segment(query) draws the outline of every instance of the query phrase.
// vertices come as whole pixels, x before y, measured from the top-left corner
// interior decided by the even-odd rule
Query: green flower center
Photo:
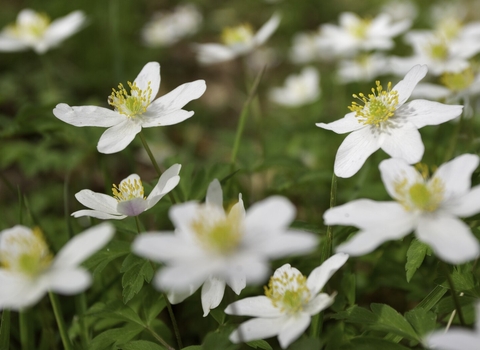
[[[432,212],[436,211],[442,202],[444,197],[444,184],[442,180],[435,177],[429,180],[417,182],[412,185],[409,185],[406,178],[394,184],[395,191],[399,198],[399,202],[403,205],[406,210],[411,211],[419,210],[423,212]]]
[[[129,179],[121,182],[119,186],[113,184],[112,192],[114,197],[118,202],[122,202],[137,198],[145,199],[144,192],[144,188],[140,179]]]
[[[244,24],[234,27],[227,27],[222,31],[221,40],[225,45],[229,46],[233,46],[239,44],[245,44],[251,41],[254,35],[253,30],[250,24]]]
[[[13,36],[19,38],[38,38],[42,37],[49,26],[51,22],[49,16],[44,13],[35,13],[33,18],[29,21],[25,23],[18,23],[12,24],[7,27],[7,31]]]
[[[435,60],[442,61],[447,59],[449,55],[449,52],[447,44],[443,41],[438,41],[429,44],[427,50],[428,48],[428,53],[431,58]]]
[[[367,35],[369,29],[371,24],[371,20],[369,19],[360,19],[359,22],[348,27],[347,29],[350,34],[356,38],[361,39],[366,39]]]
[[[365,96],[363,93],[353,94],[353,97],[361,101],[363,105],[358,104],[357,102],[353,101],[351,106],[348,107],[351,111],[356,113],[355,116],[364,124],[373,125],[377,127],[381,124],[385,122],[394,115],[398,104],[398,92],[395,90],[391,91],[391,82],[388,83],[387,90],[383,90],[383,88],[379,81],[376,81],[376,87],[371,89],[372,93]]]
[[[132,118],[140,115],[146,112],[148,106],[151,100],[152,90],[149,81],[146,90],[141,90],[135,83],[127,82],[131,92],[129,94],[121,82],[118,86],[118,91],[112,88],[112,93],[108,99],[108,103],[116,109],[120,113]]]
[[[440,80],[442,84],[451,90],[456,92],[461,91],[471,86],[475,78],[473,70],[469,68],[459,73],[445,73],[441,76]]]

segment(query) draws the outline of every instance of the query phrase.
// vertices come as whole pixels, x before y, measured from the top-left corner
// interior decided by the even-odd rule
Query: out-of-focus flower
[[[372,54],[361,54],[353,59],[345,59],[340,61],[337,73],[338,80],[342,83],[359,82],[369,82],[381,75],[389,73],[390,71],[389,59],[381,53],[374,53]]]
[[[248,54],[261,45],[264,44],[277,28],[280,22],[280,15],[274,14],[260,29],[255,35],[250,25],[245,24],[235,27],[225,28],[222,34],[222,40],[223,44],[212,43],[202,44],[196,44],[192,47],[196,53],[199,63],[204,64],[213,64],[230,60],[242,55]]]
[[[387,14],[383,13],[371,20],[361,18],[355,14],[350,12],[345,12],[340,15],[339,21],[340,25],[338,26],[331,24],[325,24],[321,26],[321,34],[319,43],[324,50],[330,50],[332,54],[343,57],[348,56],[352,56],[361,51],[378,50],[386,50],[391,49],[394,45],[392,38],[407,30],[411,25],[411,20],[407,19],[392,23],[391,17]]]
[[[299,75],[291,75],[286,79],[284,87],[278,87],[270,90],[269,96],[272,101],[280,105],[292,107],[295,107],[303,105],[316,101],[320,95],[319,79],[320,80],[318,71],[312,67],[305,67]]]
[[[143,41],[147,46],[154,47],[169,46],[179,41],[185,37],[196,33],[201,25],[203,19],[202,15],[194,5],[190,4],[178,6],[171,12],[158,12],[154,14],[152,18],[144,27],[141,34]]]
[[[318,127],[340,134],[351,132],[345,139],[337,151],[334,167],[335,174],[340,177],[351,177],[360,169],[368,157],[380,148],[392,157],[402,158],[411,164],[421,161],[424,151],[424,146],[418,129],[428,125],[437,125],[453,119],[461,114],[463,106],[457,105],[449,105],[423,100],[416,100],[406,103],[416,85],[427,73],[427,66],[417,65],[410,70],[403,79],[392,88],[390,82],[385,91],[378,80],[376,86],[368,96],[362,93],[353,96],[363,104],[353,102],[349,109],[353,112],[346,114],[343,118],[328,124],[322,123],[316,123]]]
[[[97,146],[99,152],[108,154],[118,152],[126,148],[140,131],[144,128],[177,124],[191,117],[195,113],[181,108],[189,102],[202,96],[206,89],[205,80],[200,80],[183,84],[167,94],[155,100],[160,84],[160,65],[156,62],[149,62],[143,68],[133,83],[128,82],[129,91],[120,83],[118,87],[118,91],[114,90],[108,99],[108,103],[114,107],[114,111],[102,107],[90,106],[76,106],[72,107],[63,103],[57,105],[53,112],[57,118],[69,124],[80,127],[88,126],[109,127],[101,136]]]
[[[42,233],[38,228],[32,230],[27,227],[18,225],[0,232],[0,293],[0,309],[10,309],[19,310],[33,305],[40,300],[47,291],[70,295],[82,292],[91,285],[91,276],[85,269],[79,266],[84,261],[104,246],[112,237],[114,233],[114,226],[108,223],[104,223],[87,230],[75,236],[53,257],[49,250]]]
[[[0,33],[0,51],[10,52],[26,50],[30,48],[34,50],[37,54],[43,54],[51,48],[57,47],[60,43],[80,30],[85,25],[86,17],[82,11],[75,11],[64,17],[59,18],[53,21],[44,13],[39,13],[31,9],[24,9],[18,15],[16,22],[4,28]]]
[[[180,180],[179,172],[181,168],[181,164],[175,164],[164,172],[148,197],[144,197],[144,189],[141,179],[137,174],[133,174],[122,180],[118,186],[114,185],[112,189],[113,197],[101,193],[97,193],[87,189],[82,190],[75,195],[78,201],[92,210],[81,210],[70,214],[75,217],[89,216],[101,219],[123,219],[128,216],[136,216],[151,208],[161,200],[165,195],[176,187]]]
[[[402,238],[413,230],[419,240],[431,246],[436,255],[441,259],[453,264],[460,264],[479,257],[480,245],[468,226],[457,217],[467,217],[480,212],[480,185],[471,189],[471,176],[479,163],[479,157],[471,154],[464,154],[440,166],[432,176],[428,179],[428,171],[419,172],[402,159],[394,158],[382,161],[379,166],[383,182],[389,194],[397,202],[377,202],[366,199],[361,199],[327,210],[324,215],[326,225],[342,225],[355,226],[361,229],[353,238],[337,247],[336,252],[344,252],[354,256],[362,255],[370,252],[385,241]]]
[[[293,38],[293,42],[290,51],[289,56],[291,61],[296,64],[302,64],[307,63],[321,59],[327,60],[333,57],[330,51],[324,50],[321,46],[320,31],[314,31],[310,32],[297,33]]]
[[[227,214],[224,210],[220,183],[215,179],[209,186],[205,204],[190,202],[173,206],[170,210],[169,215],[176,228],[175,232],[151,233],[142,234],[135,239],[132,249],[137,254],[152,260],[165,263],[166,267],[157,272],[154,281],[157,288],[167,291],[170,302],[176,304],[191,295],[203,284],[201,295],[204,316],[220,304],[227,283],[237,295],[249,284],[262,283],[269,274],[268,260],[294,254],[305,253],[314,249],[318,240],[313,234],[287,229],[295,215],[295,209],[289,201],[282,197],[271,197],[252,206],[246,214],[241,196],[238,201]]]
[[[389,0],[386,4],[382,6],[382,12],[390,15],[393,20],[396,21],[408,19],[412,21],[416,18],[418,14],[418,10],[416,5],[412,1],[408,0]]]
[[[265,296],[250,297],[230,304],[225,310],[226,314],[257,317],[241,324],[230,336],[230,340],[234,343],[246,342],[271,337],[277,335],[281,346],[284,350],[303,333],[310,323],[312,316],[317,314],[331,305],[334,301],[335,294],[331,295],[320,292],[331,276],[344,265],[348,258],[347,254],[340,253],[331,257],[320,266],[314,269],[307,278],[298,270],[286,264],[276,270],[265,290]]]
[[[478,350],[480,342],[480,302],[477,302],[475,307],[476,311],[476,322],[473,330],[456,327],[445,332],[444,330],[440,331],[436,331],[427,336],[425,341],[429,348],[437,350]]]

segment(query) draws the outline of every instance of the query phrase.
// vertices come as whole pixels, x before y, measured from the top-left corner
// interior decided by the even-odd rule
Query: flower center
[[[240,244],[243,234],[243,220],[240,216],[240,212],[231,212],[227,217],[222,209],[214,206],[203,205],[200,209],[198,214],[191,224],[192,228],[200,242],[206,248],[220,254],[227,254],[235,250]]]
[[[223,43],[228,46],[234,46],[240,44],[245,44],[249,42],[253,39],[253,30],[250,24],[244,24],[234,27],[228,27],[223,30],[221,37]]]
[[[152,90],[149,81],[146,90],[141,90],[135,83],[127,82],[130,89],[130,95],[121,83],[118,86],[118,91],[112,88],[112,93],[108,99],[108,103],[114,107],[118,112],[132,118],[140,115],[146,112],[151,100]]]
[[[118,188],[114,183],[112,190],[114,198],[119,202],[122,202],[137,198],[147,199],[144,195],[144,188],[140,179],[129,179],[121,182]]]
[[[42,37],[49,26],[51,22],[49,16],[43,13],[33,13],[31,18],[29,16],[28,20],[16,21],[18,22],[7,27],[7,31],[13,36],[19,38],[38,38]]]
[[[428,44],[427,48],[427,52],[430,57],[435,60],[442,61],[447,59],[449,55],[449,50],[447,45],[444,41],[440,40],[439,41]]]
[[[303,310],[304,305],[308,303],[311,297],[311,293],[307,286],[307,278],[300,273],[297,269],[292,268],[288,265],[277,269],[274,274],[269,280],[268,287],[264,287],[266,296],[271,300],[273,305],[278,308],[283,312],[287,312],[289,314],[294,314]]]
[[[38,227],[31,230],[14,231],[2,240],[2,247],[0,247],[0,265],[4,268],[15,272],[24,274],[32,277],[37,275],[50,266],[52,257],[41,231]]]
[[[347,29],[349,33],[353,36],[358,39],[366,39],[368,31],[369,28],[371,24],[371,20],[367,19],[360,19],[359,22],[349,26]]]
[[[462,23],[459,19],[451,17],[447,17],[440,21],[436,29],[446,40],[450,40],[453,39],[458,36],[463,26]]]
[[[439,207],[443,200],[444,194],[444,184],[441,179],[434,177],[429,180],[416,182],[412,185],[409,185],[407,179],[404,179],[395,183],[394,188],[399,198],[399,202],[403,205],[406,210],[410,211],[419,210],[423,212],[434,212]]]
[[[457,73],[444,73],[440,79],[441,83],[449,89],[456,92],[461,91],[471,86],[475,78],[473,70],[471,68],[467,68],[467,69],[461,72]]]
[[[371,88],[372,94],[365,96],[363,93],[353,94],[353,97],[361,101],[365,105],[361,105],[354,101],[353,100],[352,105],[348,107],[352,112],[356,112],[356,117],[364,124],[374,125],[374,126],[379,127],[381,123],[385,122],[394,115],[398,104],[398,92],[395,90],[391,91],[391,82],[388,83],[387,90],[385,91],[379,81],[376,81],[376,88]]]

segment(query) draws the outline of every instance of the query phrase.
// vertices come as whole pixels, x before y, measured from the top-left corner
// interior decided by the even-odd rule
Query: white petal
[[[239,254],[236,256],[229,257],[227,262],[221,261],[222,265],[217,267],[217,268],[227,283],[237,295],[244,289],[246,285],[253,285],[263,283],[266,281],[270,273],[269,265],[264,256],[251,252],[248,254]]]
[[[155,282],[158,288],[169,291],[183,291],[188,290],[190,285],[200,285],[210,276],[217,272],[212,268],[212,264],[198,261],[188,264],[169,266],[162,268],[157,275]]]
[[[150,208],[149,203],[148,201],[142,198],[133,198],[133,199],[125,201],[119,202],[117,205],[117,211],[121,214],[128,216],[137,216],[142,213],[146,210]]]
[[[312,295],[315,295],[320,292],[320,291],[335,272],[343,266],[348,259],[348,255],[344,253],[337,253],[328,259],[321,265],[313,270],[310,274],[307,280],[307,285]]]
[[[361,128],[365,127],[365,124],[360,123],[357,117],[355,112],[346,114],[343,118],[327,124],[323,123],[316,123],[316,126],[327,130],[331,130],[338,134],[342,134],[350,132],[361,129]]]
[[[47,286],[37,279],[32,280],[20,274],[16,274],[2,268],[0,268],[0,285],[2,286],[0,289],[0,309],[7,309],[5,308],[16,310],[22,309],[33,305],[41,299],[47,290]]]
[[[195,112],[191,111],[188,111],[181,109],[174,111],[164,115],[162,114],[158,116],[152,110],[148,110],[142,117],[143,119],[142,123],[142,127],[146,128],[153,127],[174,125],[179,123],[193,116]]]
[[[253,39],[255,45],[259,46],[266,42],[271,35],[275,32],[278,27],[280,23],[281,17],[279,14],[275,13],[259,30],[255,35]]]
[[[476,214],[480,212],[480,185],[473,188],[466,194],[453,200],[448,202],[448,207],[445,209],[456,216],[463,217],[468,217]]]
[[[129,120],[124,120],[123,122],[108,129],[103,133],[98,143],[97,148],[100,153],[108,154],[115,153],[121,151],[127,147],[141,130],[141,126],[136,124]]]
[[[480,335],[468,329],[454,328],[446,332],[442,330],[443,331],[437,331],[431,334],[427,337],[426,342],[431,349],[442,350],[477,350],[480,342]]]
[[[402,80],[393,87],[392,91],[397,90],[399,98],[398,99],[399,105],[404,104],[411,94],[418,82],[426,76],[428,69],[426,65],[417,65],[410,69],[410,70],[405,76],[403,80]]]
[[[223,298],[224,293],[225,289],[225,280],[210,276],[204,283],[202,287],[201,294],[201,298],[202,308],[204,313],[203,316],[205,317],[209,314],[210,310],[216,308],[220,303]]]
[[[237,53],[229,47],[223,45],[212,43],[207,44],[196,44],[192,46],[194,51],[196,52],[197,59],[199,63],[204,65],[213,64],[230,60],[237,56]]]
[[[312,316],[315,315],[324,310],[333,304],[334,300],[334,296],[333,295],[331,296],[325,293],[322,293],[317,295],[314,299],[310,301],[304,309],[304,313],[305,312]]]
[[[152,102],[155,98],[158,92],[160,84],[160,64],[157,62],[148,62],[142,69],[134,81],[140,90],[146,90],[149,85],[152,91],[149,102]]]
[[[379,169],[381,173],[381,177],[385,187],[390,196],[395,199],[398,199],[398,194],[395,189],[396,184],[406,180],[408,185],[412,185],[418,182],[424,181],[422,177],[418,171],[412,166],[407,163],[404,159],[394,158],[390,158],[380,162]]]
[[[238,295],[240,294],[242,290],[246,287],[246,283],[247,279],[245,273],[242,271],[237,271],[235,269],[233,273],[229,273],[228,276],[224,276],[227,283],[234,292]]]
[[[89,126],[104,127],[110,127],[118,124],[125,120],[126,117],[112,110],[95,106],[84,106],[72,107],[64,103],[59,103],[53,110],[53,114],[59,119],[69,124],[79,127]]]
[[[199,203],[192,201],[184,203],[173,205],[169,211],[169,216],[176,229],[184,235],[192,231],[191,227],[191,223],[196,217],[200,207]]]
[[[276,234],[283,232],[293,220],[296,214],[296,210],[292,203],[287,198],[278,196],[271,196],[271,197],[256,203],[250,207],[246,214],[245,226],[248,233],[255,232],[261,233],[261,231],[267,231]]]
[[[445,98],[451,95],[451,90],[443,86],[429,83],[419,83],[415,88],[411,96],[413,98],[424,98],[437,100]]]
[[[459,219],[445,215],[440,215],[422,216],[418,224],[416,231],[417,238],[421,241],[430,245],[437,256],[444,261],[454,264],[461,264],[474,259],[478,257],[480,252],[480,246],[478,241],[471,232],[469,227]]]
[[[173,190],[178,184],[180,180],[179,171],[180,173],[181,165],[179,164],[174,164],[169,168],[161,175],[157,184],[147,198],[147,200],[149,203],[148,208],[152,207],[166,194]]]
[[[369,156],[380,148],[380,141],[378,136],[368,127],[357,130],[347,136],[338,149],[335,160],[334,169],[335,174],[339,177],[346,178],[350,177],[357,173],[363,165]]]
[[[239,194],[239,199],[237,203],[232,206],[228,214],[229,219],[230,218],[237,218],[238,220],[239,221],[243,223],[246,217],[246,213],[243,200],[241,194]]]
[[[396,158],[401,158],[405,160],[410,164],[419,162],[422,158],[424,151],[424,146],[419,132],[413,124],[407,122],[400,127],[390,129],[389,134],[385,133],[383,136],[383,141],[380,148],[385,151],[389,156]]]
[[[206,89],[206,84],[204,80],[197,80],[192,82],[186,83],[179,86],[170,92],[162,96],[156,100],[148,107],[147,111],[147,115],[154,114],[167,114],[179,110],[191,101],[197,99],[202,96]]]
[[[103,212],[109,214],[118,215],[116,208],[118,202],[112,197],[101,193],[97,193],[87,189],[82,190],[75,194],[75,198],[82,204],[87,207],[97,211]]]
[[[65,16],[57,19],[52,22],[45,32],[44,38],[48,45],[48,47],[53,47],[58,45],[62,41],[80,30],[84,26],[86,19],[86,17],[83,11],[75,11]]]
[[[243,323],[230,335],[229,339],[234,343],[247,342],[252,340],[256,340],[260,339],[269,338],[278,334],[288,320],[288,319],[285,315],[284,317],[274,318],[255,318],[250,320]]]
[[[190,289],[182,291],[167,291],[167,297],[170,303],[173,304],[177,304],[182,302],[197,291],[201,284],[196,285],[198,286],[192,286]],[[162,289],[158,286],[157,284],[157,289]]]
[[[404,115],[407,120],[414,124],[416,128],[421,128],[427,125],[438,125],[453,119],[461,115],[464,106],[456,105],[447,105],[437,102],[436,102],[419,99],[410,102],[401,107],[395,114]]]
[[[297,230],[288,230],[287,232],[278,235],[266,237],[263,239],[259,236],[256,243],[260,245],[255,250],[258,254],[265,255],[272,259],[275,259],[291,255],[305,254],[314,250],[318,244],[318,238],[314,235],[310,233]],[[260,234],[261,230],[257,232]]]
[[[168,232],[160,233],[162,232],[151,232],[138,235],[135,239],[132,245],[132,251],[136,254],[145,258],[158,262],[171,262],[193,256],[197,254],[197,248],[194,246],[189,244],[178,237],[178,236]]]
[[[471,154],[463,154],[448,162],[441,165],[432,177],[441,179],[444,185],[444,197],[447,199],[464,195],[468,192],[471,186],[471,177],[474,171],[478,167],[479,161],[479,156]]]
[[[47,278],[49,289],[56,293],[67,295],[77,294],[87,289],[91,284],[92,279],[90,274],[86,270],[82,268],[66,268],[61,267],[48,271],[47,275],[42,278]]]
[[[214,179],[209,185],[207,191],[206,200],[206,204],[208,205],[212,205],[217,206],[223,209],[223,194],[220,182],[216,179]]]
[[[76,267],[106,245],[114,235],[115,229],[113,225],[109,223],[102,223],[102,224],[92,227],[73,237],[59,252],[56,256],[52,264],[53,268],[60,267],[58,268]]]
[[[262,295],[262,296],[251,297],[240,300],[228,305],[224,312],[227,314],[241,316],[263,317],[267,318],[278,317],[282,316],[281,310],[273,305],[271,300],[267,297]]]
[[[107,213],[95,210],[80,210],[70,214],[76,218],[85,216],[92,217],[104,220],[108,220],[112,219],[115,220],[119,220],[123,219],[128,216],[124,215],[120,215],[108,214]]]
[[[11,52],[27,50],[29,47],[27,44],[17,39],[11,38],[4,36],[0,32],[0,52]]]
[[[311,318],[309,314],[304,312],[297,315],[291,316],[288,320],[283,326],[278,335],[278,339],[282,349],[286,348],[302,334],[303,334],[311,322]]]

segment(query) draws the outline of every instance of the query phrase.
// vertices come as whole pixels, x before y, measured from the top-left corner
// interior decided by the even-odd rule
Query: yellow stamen
[[[369,19],[360,19],[358,23],[355,24],[348,27],[347,29],[350,33],[350,34],[356,38],[360,39],[364,39],[367,37],[368,29],[369,29],[371,24],[371,20]]]
[[[6,27],[6,31],[11,35],[18,38],[38,38],[44,35],[45,32],[50,25],[51,21],[48,15],[44,13],[34,13],[34,15],[28,23],[21,23],[17,22]]]
[[[118,202],[122,202],[130,200],[135,198],[139,198],[146,199],[144,195],[144,188],[140,179],[128,179],[130,180],[125,180],[121,182],[118,188],[117,185],[113,184],[112,192],[114,197]]]
[[[221,37],[221,41],[228,46],[233,46],[237,44],[242,44],[247,43],[251,41],[253,37],[253,30],[250,24],[244,24],[234,27],[228,27],[223,29]]]
[[[431,42],[427,47],[428,53],[431,58],[435,60],[442,61],[447,59],[449,55],[449,50],[447,44],[442,40],[438,40],[435,42]]]
[[[135,83],[127,82],[130,89],[130,95],[127,91],[121,82],[118,86],[118,91],[112,88],[112,93],[108,99],[108,103],[114,107],[120,113],[128,116],[129,117],[135,117],[144,113],[145,113],[147,108],[150,103],[152,93],[151,84],[149,81],[146,90],[141,90]]]
[[[462,72],[456,73],[445,73],[441,76],[440,80],[442,84],[451,90],[455,92],[461,91],[471,86],[475,78],[474,72],[472,68],[468,68]]]

